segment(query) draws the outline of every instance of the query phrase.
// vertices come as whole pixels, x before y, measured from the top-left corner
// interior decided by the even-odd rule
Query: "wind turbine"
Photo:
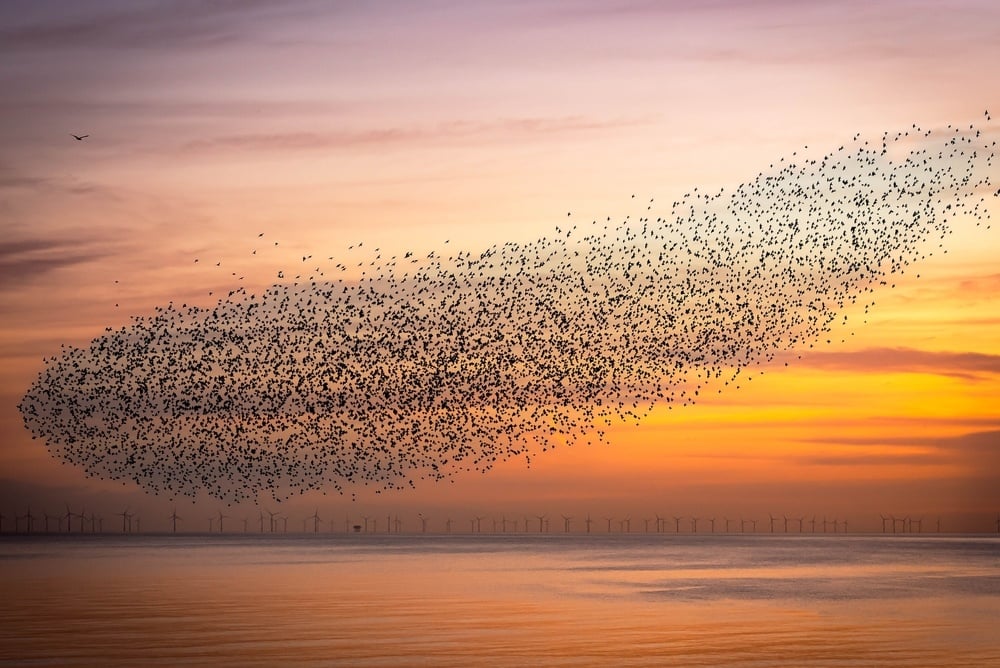
[[[784,533],[788,534],[788,525],[789,519],[787,515],[783,515],[783,525]]]
[[[653,520],[650,518],[643,518],[644,528],[644,533],[649,533],[649,528],[648,530],[649,522]]]
[[[611,534],[612,530],[612,526],[611,526],[613,518],[607,516],[603,519],[605,519],[607,523],[607,533]],[[1000,531],[997,532],[1000,533]]]
[[[546,515],[540,515],[538,516],[534,516],[538,519],[539,523],[539,533],[543,532],[544,523],[546,519]]]
[[[562,515],[564,523],[564,533],[570,533],[570,524],[573,517]]]
[[[752,520],[748,520],[752,523],[753,529],[753,533],[757,533],[757,524],[758,520],[756,519],[750,519]]]
[[[691,523],[692,533],[697,533],[697,523],[699,518],[695,516],[691,517]]]
[[[314,527],[314,533],[318,533],[319,525],[322,521],[318,514],[318,508],[316,508],[313,515],[308,519],[313,519]]]
[[[72,531],[71,520],[74,515],[71,510],[68,503],[66,503],[66,515],[64,516],[66,521],[66,530],[68,534]]]
[[[816,516],[815,515],[811,518],[810,522],[811,526],[811,533],[815,533]]]
[[[176,512],[176,508],[174,508],[170,518],[172,522],[172,532],[175,533],[177,532],[177,521],[181,519]]]
[[[209,516],[207,519],[209,524],[208,533],[214,533],[214,526],[215,516],[213,515],[214,516]]]
[[[715,534],[715,525],[716,519],[717,518],[713,517],[709,519],[709,520],[711,528],[711,533]]]
[[[661,533],[663,529],[663,525],[666,518],[662,517],[658,514],[655,515],[656,523],[656,532]]]
[[[27,532],[29,534],[32,532],[34,516],[31,512],[30,507],[31,506],[27,506],[26,514],[21,517],[26,520]]]
[[[446,529],[446,533],[451,533],[452,522],[452,518],[447,518],[445,523]]]
[[[223,533],[223,520],[229,518],[229,516],[225,516],[222,512],[221,509],[218,513],[219,525],[219,533]]]
[[[770,533],[774,533],[774,525],[776,518],[770,513],[769,512]]]
[[[419,513],[418,512],[418,517],[421,523],[421,532],[426,534],[427,530],[427,526],[428,518]]]
[[[682,518],[682,516],[674,516],[675,524],[675,533],[680,533],[680,522]]]
[[[115,514],[123,518],[122,531],[123,535],[128,532],[127,527],[127,522],[130,527],[130,516],[127,508],[122,513]]]
[[[736,520],[733,520],[727,517],[722,518],[725,520],[726,526],[726,533],[730,533],[730,522],[734,522]]]
[[[887,533],[886,525],[887,521],[889,521],[890,518],[880,514],[881,519],[882,523],[882,534]]]
[[[591,518],[589,512],[585,520],[586,529],[586,533],[591,533],[591,526],[593,521]]]
[[[397,534],[401,533],[402,529],[402,521],[397,515],[394,519],[394,524],[393,522],[394,529]]]
[[[269,516],[269,525],[270,533],[274,533],[276,530],[276,517],[278,513],[273,512],[266,508],[264,510]]]

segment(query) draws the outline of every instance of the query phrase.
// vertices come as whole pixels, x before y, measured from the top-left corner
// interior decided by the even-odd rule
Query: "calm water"
[[[648,666],[1000,666],[1000,540],[995,537],[778,536],[564,535],[483,535],[467,536],[64,536],[0,537],[0,665],[91,666],[397,666]]]

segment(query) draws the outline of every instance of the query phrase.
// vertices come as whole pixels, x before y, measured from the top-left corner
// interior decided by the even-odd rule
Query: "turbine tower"
[[[130,516],[127,508],[121,513],[116,514],[123,518],[122,531],[123,534],[127,533],[130,526]]]
[[[69,534],[72,530],[71,521],[74,515],[71,510],[68,503],[66,503],[66,515],[64,516],[66,521],[66,530]]]
[[[177,532],[177,521],[181,519],[176,512],[176,508],[174,508],[170,518],[172,522],[172,532],[175,533]]]

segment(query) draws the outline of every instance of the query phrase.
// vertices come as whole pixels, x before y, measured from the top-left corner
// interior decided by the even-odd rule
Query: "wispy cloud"
[[[985,374],[1000,374],[1000,355],[972,352],[927,351],[909,348],[870,348],[858,351],[836,352],[811,352],[802,354],[800,359],[796,361],[796,366],[857,373],[925,373],[970,379],[975,379]],[[793,355],[788,353],[775,360],[791,359]]]
[[[555,118],[533,117],[503,119],[491,122],[455,121],[433,125],[387,127],[325,132],[253,133],[225,135],[189,142],[182,149],[191,152],[212,152],[220,150],[247,151],[294,151],[331,150],[359,147],[386,147],[419,143],[459,141],[463,142],[512,140],[527,137],[536,138],[610,131],[624,127],[639,125],[649,121],[636,118],[617,119],[613,120],[590,119],[579,115]]]
[[[967,433],[953,437],[924,437],[918,436],[837,438],[836,445],[847,446],[842,453],[837,453],[808,456],[799,459],[802,463],[825,466],[856,466],[860,467],[912,465],[921,466],[935,466],[957,464],[978,472],[989,471],[994,475],[1000,470],[1000,430]],[[820,443],[834,444],[832,440],[809,440],[810,444]],[[900,450],[898,452],[886,451],[887,447]]]
[[[264,0],[220,0],[213,2],[197,2],[188,0],[180,2],[145,4],[125,3],[115,6],[108,3],[91,11],[79,11],[89,6],[73,3],[62,13],[50,12],[46,18],[10,26],[0,31],[0,48],[36,50],[45,49],[67,50],[84,48],[97,49],[211,46],[234,41],[247,34],[252,26],[267,23],[266,19],[287,10],[285,3],[275,3]]]
[[[98,260],[109,255],[110,251],[97,240],[89,238],[79,237],[59,240],[43,239],[23,239],[0,242],[0,286],[27,282],[43,274],[63,268]]]

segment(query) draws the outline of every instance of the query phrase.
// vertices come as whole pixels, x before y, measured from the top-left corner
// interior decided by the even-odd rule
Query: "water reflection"
[[[1000,610],[1000,542],[990,539],[895,541],[881,537],[798,540],[770,538],[673,540],[622,537],[596,540],[579,537],[383,537],[374,539],[199,537],[72,540],[4,539],[0,620],[0,664],[43,662],[66,666],[203,665],[245,666],[538,665],[888,665],[895,666],[1000,665],[993,621]]]

